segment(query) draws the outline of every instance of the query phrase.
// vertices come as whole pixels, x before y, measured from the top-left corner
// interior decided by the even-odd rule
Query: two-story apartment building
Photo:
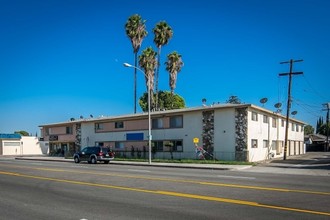
[[[155,112],[151,112],[152,128],[152,149],[154,158],[196,158],[195,145],[192,140],[197,137],[199,141],[197,145],[203,147],[212,157],[221,160],[259,161],[283,156],[283,152],[285,136],[285,117],[263,108],[249,104],[219,104],[215,105]],[[134,149],[144,155],[148,154],[148,113],[143,113],[110,117],[87,118],[52,124],[40,125],[44,141],[49,141],[50,154],[70,154],[84,146],[99,145],[110,147],[120,156],[131,156],[130,152]],[[303,122],[290,118],[289,123],[288,143],[287,156],[305,153],[304,142]]]

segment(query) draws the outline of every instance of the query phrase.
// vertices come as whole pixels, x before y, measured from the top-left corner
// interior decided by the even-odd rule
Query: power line
[[[303,77],[308,85],[314,92],[314,94],[318,96],[324,100],[326,100],[326,98],[320,93],[314,89],[314,86],[313,88],[310,82],[309,84],[309,82],[305,76],[303,74]]]

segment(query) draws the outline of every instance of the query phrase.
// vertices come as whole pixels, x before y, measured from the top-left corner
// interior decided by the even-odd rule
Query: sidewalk
[[[236,165],[214,164],[209,164],[177,163],[164,163],[152,162],[150,165],[148,162],[144,162],[122,161],[118,161],[114,160],[110,162],[110,164],[115,165],[120,165],[141,166],[157,167],[178,168],[203,169],[220,170],[240,170],[247,169],[253,167],[250,165]],[[25,160],[42,161],[63,162],[74,163],[73,159],[66,159],[63,157],[38,156],[22,156],[20,157],[15,157],[16,160]]]

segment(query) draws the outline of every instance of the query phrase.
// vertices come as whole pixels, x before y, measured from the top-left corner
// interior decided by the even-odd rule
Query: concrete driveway
[[[276,159],[262,163],[260,163],[256,166],[246,169],[246,171],[255,172],[260,172],[279,173],[286,174],[309,175],[315,175],[330,176],[330,152],[308,152],[304,155],[290,156],[286,160],[280,159]]]

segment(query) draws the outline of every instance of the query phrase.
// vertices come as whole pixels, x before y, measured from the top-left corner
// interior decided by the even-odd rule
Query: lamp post
[[[149,154],[149,164],[151,164],[151,142],[152,138],[151,131],[151,126],[150,103],[150,76],[145,73],[144,71],[139,68],[128,63],[124,63],[122,64],[126,67],[134,68],[140,71],[141,72],[147,77],[148,81],[147,85],[148,89],[148,136]]]

